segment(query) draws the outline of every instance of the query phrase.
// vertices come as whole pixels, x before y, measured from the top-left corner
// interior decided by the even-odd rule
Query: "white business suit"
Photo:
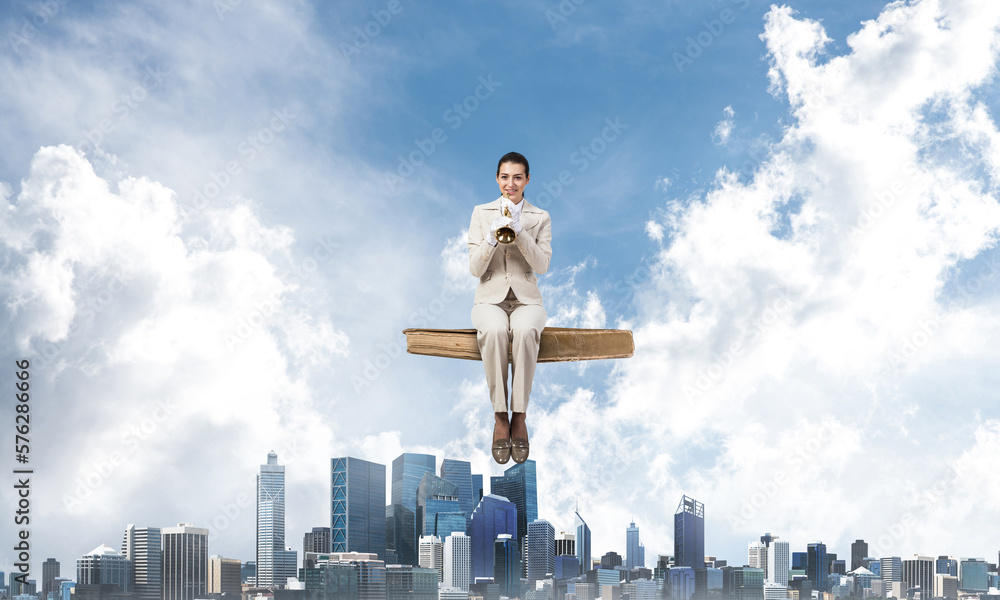
[[[514,243],[491,245],[488,241],[493,221],[501,216],[501,199],[476,206],[473,212],[469,230],[470,273],[480,279],[476,290],[472,317],[483,362],[494,412],[507,412],[507,381],[508,351],[513,357],[510,411],[525,412],[530,394],[538,351],[539,338],[547,317],[537,283],[537,275],[547,272],[551,255],[551,223],[548,213],[522,199],[520,221],[522,228]]]

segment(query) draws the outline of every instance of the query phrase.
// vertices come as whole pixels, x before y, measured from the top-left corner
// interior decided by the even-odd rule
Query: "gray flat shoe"
[[[510,460],[511,454],[511,441],[508,439],[501,439],[493,441],[491,452],[495,461],[500,464],[505,464]]]
[[[510,448],[510,453],[516,463],[523,463],[528,459],[529,451],[529,443],[527,438],[512,438],[510,442],[511,450]]]

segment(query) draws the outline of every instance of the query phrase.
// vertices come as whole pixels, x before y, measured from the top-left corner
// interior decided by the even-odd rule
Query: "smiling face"
[[[501,164],[497,178],[497,182],[501,193],[515,204],[520,203],[523,198],[523,192],[531,177],[526,174],[524,165],[511,162]]]

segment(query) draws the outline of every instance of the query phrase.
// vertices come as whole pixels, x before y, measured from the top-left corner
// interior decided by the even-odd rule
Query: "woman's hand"
[[[496,236],[496,231],[500,228],[509,226],[513,227],[514,220],[509,217],[501,216],[493,220],[490,229],[489,236],[487,242],[494,246],[498,243]],[[515,232],[519,232],[519,226],[514,228]]]

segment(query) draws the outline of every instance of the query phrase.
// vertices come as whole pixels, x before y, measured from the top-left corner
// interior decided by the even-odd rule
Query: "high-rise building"
[[[548,578],[554,573],[554,563],[555,551],[554,537],[555,533],[553,527],[547,520],[537,519],[528,524],[528,530],[526,551],[527,557],[527,577],[529,581],[529,586],[533,588],[536,581]]]
[[[474,473],[470,476],[472,477],[473,497],[473,511],[484,495],[484,483],[483,474],[476,474]]]
[[[555,535],[555,556],[575,556],[575,536],[571,533],[565,532],[561,532]]]
[[[477,578],[492,578],[494,566],[494,543],[498,535],[505,534],[516,536],[517,530],[517,511],[514,503],[503,497],[488,493],[481,501],[473,513],[470,529],[471,582],[475,582]]]
[[[400,564],[418,565],[417,544],[419,535],[417,517],[417,492],[424,474],[435,474],[436,457],[432,455],[411,453],[403,453],[392,461],[391,494],[391,503],[387,513],[387,526],[391,528],[392,547],[396,552]]]
[[[501,496],[513,502],[517,509],[517,539],[521,548],[527,534],[528,524],[538,518],[536,465],[535,461],[529,459],[523,463],[515,465],[505,470],[502,477],[491,477],[491,494]]]
[[[696,569],[686,566],[674,566],[667,569],[665,584],[669,597],[673,600],[690,600],[693,596],[695,592],[695,575]]]
[[[789,568],[790,548],[788,542],[775,539],[769,546],[767,556],[767,582],[787,587],[789,578]]]
[[[934,557],[914,555],[913,559],[906,559],[902,561],[902,580],[904,591],[911,589],[919,588],[922,593],[920,598],[929,598],[933,593],[933,588],[935,569],[935,561]]]
[[[373,553],[345,552],[347,553],[331,553],[325,562],[332,564],[350,565],[356,578],[357,600],[387,600],[386,571],[387,567],[383,561],[379,559],[377,554]],[[344,597],[335,595],[330,597],[335,598]]]
[[[283,550],[278,550],[274,552],[274,561],[275,565],[274,570],[275,586],[280,586],[284,587],[287,583],[289,578],[294,578],[297,574],[297,551],[287,548]]]
[[[471,466],[469,462],[450,459],[444,459],[441,464],[440,471],[440,477],[448,481],[457,486],[459,501],[461,509],[467,517],[471,517],[472,512],[478,502],[478,498],[474,498],[473,479],[471,472]]]
[[[495,540],[494,545],[494,580],[499,586],[500,595],[512,598],[519,597],[522,566],[521,557],[516,539],[511,534],[499,534]]]
[[[260,466],[260,471],[257,476],[256,497],[257,520],[256,527],[256,546],[257,586],[266,587],[286,583],[275,575],[275,553],[285,549],[285,467],[277,464],[277,454],[272,451],[267,454],[267,463]]]
[[[129,569],[130,564],[127,558],[105,544],[103,544],[77,560],[77,583],[81,585],[116,585],[124,592],[131,592]],[[11,573],[12,583],[15,573]]]
[[[56,592],[55,580],[60,577],[60,563],[54,558],[48,558],[42,565],[42,600],[47,599],[48,592]]]
[[[310,552],[317,553],[327,553],[331,552],[331,529],[328,527],[313,527],[311,531],[304,534],[303,543],[303,558]]]
[[[937,573],[935,576],[933,598],[944,598],[953,600],[957,598],[959,589],[957,577],[946,573]]]
[[[420,536],[438,535],[436,529],[438,513],[449,514],[460,518],[461,526],[457,530],[465,531],[465,514],[462,510],[459,498],[459,489],[457,485],[432,473],[424,473],[417,490],[416,519],[417,531]],[[447,531],[444,535],[449,534],[453,531]]]
[[[704,505],[696,500],[684,495],[675,512],[674,529],[674,562],[675,566],[685,566],[695,568],[704,568]]]
[[[884,557],[880,559],[880,568],[881,578],[883,582],[887,582],[885,588],[889,591],[889,583],[902,581],[902,558],[894,556],[892,557]]]
[[[644,563],[640,558],[640,550],[641,546],[639,536],[639,530],[633,521],[626,530],[626,562],[625,566],[629,570],[639,567],[645,567]]]
[[[383,562],[386,552],[385,465],[350,457],[331,458],[331,553],[354,552],[377,555]]]
[[[238,596],[242,593],[241,578],[241,560],[223,557],[215,555],[208,559],[208,594],[227,594]]]
[[[768,548],[763,542],[751,541],[748,545],[748,560],[747,564],[749,567],[765,569],[765,579],[767,579],[767,562]]]
[[[857,539],[851,546],[851,562],[850,571],[853,571],[862,566],[862,560],[868,556],[868,544],[862,539]]]
[[[984,559],[974,558],[963,558],[959,563],[959,567],[958,584],[959,590],[967,592],[979,592],[983,593],[987,592],[989,588],[988,565]]]
[[[447,536],[444,541],[443,560],[443,586],[461,590],[467,592],[470,584],[471,554],[471,539],[462,532],[456,532]]]
[[[579,576],[579,562],[575,555],[557,555],[555,558],[554,578],[559,580],[572,579]]]
[[[431,535],[429,536],[421,536],[418,541],[418,561],[420,567],[434,569],[438,574],[438,581],[443,581],[443,543],[439,537]]]
[[[133,524],[128,524],[123,537],[121,553],[130,561],[130,579],[132,586],[132,590],[136,595],[138,600],[161,600],[163,595],[162,574],[163,555],[162,550],[162,533],[159,527],[137,527]]]
[[[936,562],[936,574],[944,574],[956,577],[958,576],[958,562],[954,557],[946,556],[939,556]]]
[[[812,589],[822,592],[828,591],[828,581],[827,577],[829,570],[829,564],[825,544],[821,542],[807,544],[807,551],[806,574],[812,585]]]
[[[208,529],[195,527],[183,523],[175,527],[162,528],[163,568],[162,572],[163,588],[163,600],[195,600],[207,593]]]
[[[581,575],[592,568],[591,563],[591,532],[589,527],[579,514],[578,510],[574,512],[576,524],[576,553],[580,566],[580,573]]]

